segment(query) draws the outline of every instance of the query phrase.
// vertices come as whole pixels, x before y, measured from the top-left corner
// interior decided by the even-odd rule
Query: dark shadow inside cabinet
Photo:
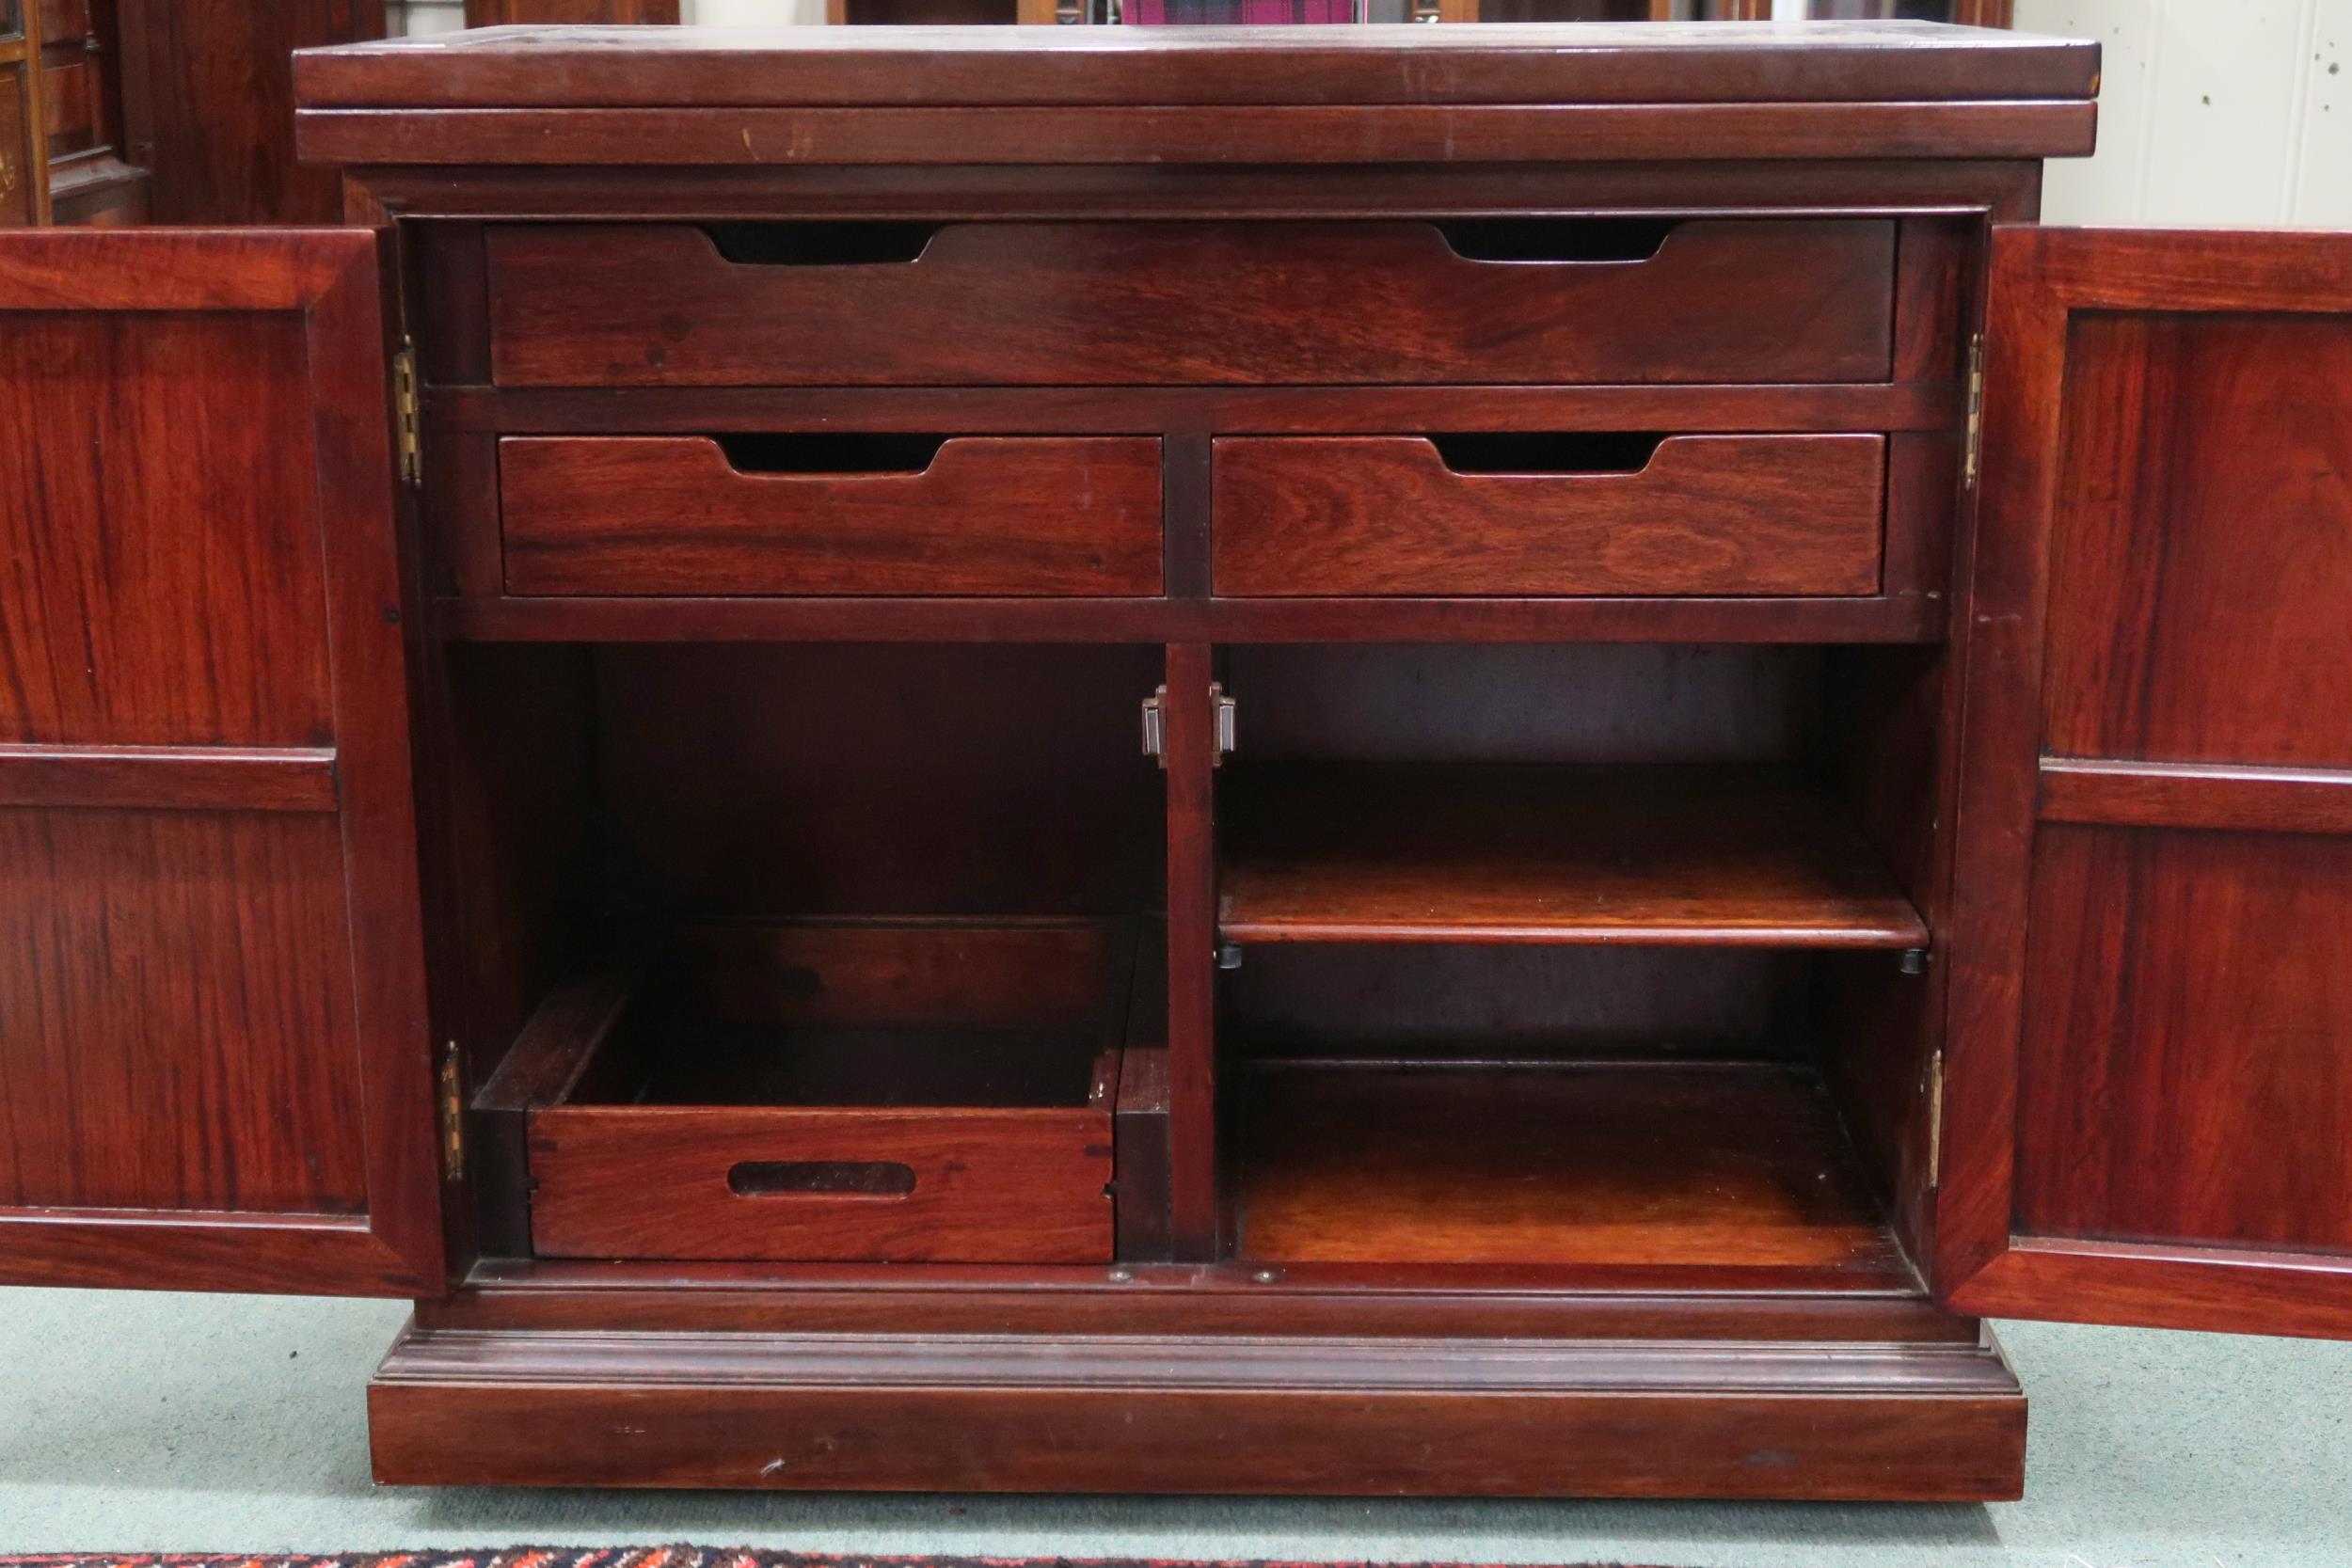
[[[439,900],[437,1012],[464,1049],[478,1250],[485,1257],[733,1263],[1109,1264],[1168,1259],[1170,1192],[1185,1172],[1216,1172],[1222,1254],[1249,1267],[1486,1272],[1613,1288],[1717,1280],[1731,1288],[1915,1292],[1931,1175],[1945,687],[1938,647],[1270,644],[1220,650],[1216,673],[1238,705],[1237,749],[1216,768],[1215,1037],[1170,1040],[1166,892],[1170,823],[1164,776],[1138,743],[1138,705],[1175,668],[1157,645],[453,644],[440,649]],[[1171,1051],[1216,1053],[1215,1138],[1171,1136]]]
[[[1703,1269],[1815,1289],[1915,1289],[1939,981],[1931,967],[1943,660],[1932,647],[1236,646],[1219,672],[1237,706],[1237,745],[1218,779],[1222,1196],[1230,1248],[1251,1264],[1560,1270],[1597,1280]]]
[[[810,644],[458,645],[443,650],[446,887],[453,916],[441,1009],[469,1051],[481,1251],[487,1256],[743,1261],[1107,1262],[1115,1252],[1114,1127],[1122,1084],[1160,1047],[1165,810],[1159,774],[1136,744],[1136,705],[1162,678],[1159,648]]]

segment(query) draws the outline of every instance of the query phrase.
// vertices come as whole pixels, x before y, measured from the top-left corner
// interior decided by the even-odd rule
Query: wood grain
[[[0,811],[0,1210],[51,1207],[358,1214],[367,1206],[355,1028],[349,1006],[349,942],[340,839],[332,816],[34,809]]]
[[[392,1294],[437,1289],[441,1269],[407,726],[403,586],[396,562],[377,239],[363,233],[230,234],[181,232],[24,235],[0,259],[0,306],[12,395],[0,411],[0,540],[12,565],[0,628],[0,1274],[11,1281]]]
[[[376,1479],[399,1482],[806,1488],[1230,1492],[1265,1494],[1973,1498],[2015,1496],[2022,1481],[2024,1402],[1997,1353],[1983,1345],[1782,1346],[1729,1341],[1638,1347],[1562,1338],[1488,1346],[1433,1338],[1374,1343],[1279,1335],[1252,1339],[1044,1335],[966,1337],[532,1334],[413,1330],[386,1361],[370,1394]]]
[[[505,588],[517,594],[1153,594],[1161,589],[1160,443],[1149,437],[952,438],[923,467],[914,472],[781,473],[739,471],[708,437],[509,437],[499,444]]]
[[[331,750],[138,747],[81,748],[50,746],[0,745],[0,806],[329,812],[336,810],[335,754]]]
[[[1070,1263],[1109,1259],[1113,1243],[1113,1119],[1129,1011],[1132,945],[1101,922],[830,921],[706,924],[684,931],[662,974],[626,1000],[593,983],[560,988],[533,1022],[496,1098],[538,1097],[526,1106],[532,1250],[548,1257]]]
[[[1851,1271],[1516,1265],[1287,1264],[1272,1270],[1241,1261],[1140,1263],[1118,1272],[1098,1266],[635,1263],[523,1259],[485,1260],[464,1288],[418,1307],[421,1325],[489,1331],[768,1332],[939,1335],[977,1331],[1083,1337],[1098,1332],[1358,1338],[1577,1339],[1978,1345],[1982,1326],[1937,1307],[1914,1279],[1896,1289]]]
[[[1831,1100],[1810,1072],[1771,1066],[1657,1066],[1399,1067],[1359,1063],[1263,1067],[1246,1082],[1246,1127],[1238,1151],[1239,1258],[1256,1261],[1475,1262],[1829,1266],[1898,1280],[1908,1270],[1853,1164]]]
[[[114,0],[127,162],[152,172],[149,189],[154,223],[178,225],[333,224],[342,215],[340,181],[331,169],[300,166],[291,126],[294,96],[291,57],[300,49],[385,37],[384,0],[304,0],[198,13],[169,0]]]
[[[2313,396],[2313,388],[2352,385],[2352,315],[2112,315],[2076,321],[2070,328],[2069,367],[2106,402],[2075,427],[2084,449],[2066,467],[2048,568],[2054,606],[2045,675],[2047,748],[2062,755],[2304,767],[2352,766],[2352,725],[2328,721],[2344,701],[2335,673],[2352,659],[2352,415],[2342,399]]]
[[[2352,834],[2352,770],[2193,763],[2164,763],[2045,758],[2041,766],[2040,819],[2137,827]]]
[[[775,265],[729,261],[696,227],[494,226],[488,232],[494,374],[500,386],[1172,384],[1236,383],[1854,381],[1884,378],[1889,368],[1894,227],[1879,220],[1697,220],[1676,226],[1647,261],[1483,261],[1465,259],[1435,226],[1415,223],[971,224],[939,228],[915,260],[854,265]]]
[[[1961,389],[1954,379],[1842,384],[1346,387],[1343,388],[1195,386],[1053,388],[493,388],[483,371],[470,368],[447,386],[427,386],[423,418],[429,430],[541,435],[681,434],[855,430],[929,432],[950,428],[968,435],[1095,435],[1106,429],[1248,432],[1263,435],[1389,435],[1400,430],[1489,431],[1672,431],[1689,434],[1950,432],[1963,419]]]
[[[1122,645],[860,643],[852,622],[843,642],[784,645],[650,644],[598,649],[597,801],[626,855],[625,879],[655,908],[708,916],[848,915],[969,916],[1126,914],[1159,908],[1167,867],[1167,816],[1158,771],[1137,744],[1138,705],[1163,678],[1158,649]]]
[[[2067,827],[2044,827],[2038,845],[2024,1038],[2021,1043],[2014,1229],[2024,1236],[2338,1253],[2352,1245],[2352,842]]]
[[[559,1106],[531,1117],[532,1242],[538,1254],[555,1257],[721,1259],[876,1259],[909,1262],[971,1260],[1058,1263],[1110,1259],[1113,1237],[1111,1112],[1108,1104],[1080,1109],[886,1111],[820,1107]],[[744,1162],[882,1162],[902,1164],[913,1174],[912,1189],[902,1196],[744,1196],[729,1188],[730,1170]]]
[[[1988,444],[2014,457],[1989,470],[1973,619],[1990,631],[1969,660],[1968,732],[1937,1283],[1952,1303],[2010,1313],[2254,1332],[2343,1334],[2352,1320],[2352,1231],[2344,1222],[2345,1030],[2352,1012],[2342,936],[2352,886],[2340,790],[2344,702],[2324,674],[2346,647],[2338,603],[2352,586],[2340,474],[2352,463],[2352,404],[2334,393],[2352,337],[2352,247],[2330,236],[2002,231],[1994,248]]]
[[[1668,437],[1638,471],[1596,473],[1466,473],[1450,468],[1438,447],[1422,437],[1223,438],[1216,442],[1217,591],[1232,595],[1864,594],[1880,586],[1886,443],[1882,436],[1713,436]]]
[[[1235,942],[1624,942],[1800,947],[1914,947],[1927,944],[1926,926],[1860,835],[1820,800],[1771,769],[1329,765],[1237,773],[1224,812],[1231,825],[1219,891],[1219,934]]]
[[[2095,142],[2095,105],[2076,98],[2017,101],[1779,103],[1321,106],[870,108],[447,108],[426,112],[313,106],[296,110],[296,147],[305,161],[351,165],[662,167],[935,164],[974,167],[1044,165],[1258,165],[1278,146],[1289,161],[1311,165],[1535,163],[1581,160],[1663,164],[1687,159],[1982,158],[2021,159],[2090,155]]]
[[[29,395],[13,400],[0,434],[0,462],[14,480],[0,490],[0,551],[27,565],[28,580],[12,584],[0,635],[0,736],[25,743],[321,747],[333,741],[322,549],[317,531],[282,524],[318,508],[304,325],[293,313],[152,316],[100,309],[25,312],[24,295],[11,293],[9,330],[0,336],[0,372]],[[236,400],[190,404],[188,388],[215,381],[240,388]],[[29,396],[53,385],[75,395]]]
[[[1948,616],[1942,604],[1869,595],[1836,597],[1349,598],[1247,600],[841,597],[517,597],[441,600],[435,609],[442,635],[464,641],[630,643],[708,642],[1057,643],[1363,641],[1892,643],[1935,642],[1947,636]]]
[[[1212,712],[1213,650],[1197,642],[1168,645],[1165,657],[1164,739],[1167,949],[1169,1176],[1172,1246],[1178,1258],[1206,1261],[1219,1255],[1218,1130],[1219,1126],[1217,998],[1213,966],[1218,931],[1219,879],[1224,869],[1219,852],[1217,764]]]
[[[632,104],[658,107],[695,101],[739,104],[1193,103],[1629,103],[2092,97],[2097,89],[2098,45],[2045,37],[1962,34],[1912,22],[1795,29],[1589,24],[1576,29],[1493,26],[1469,32],[1399,25],[1272,34],[1239,28],[1153,29],[1116,37],[1047,29],[1013,34],[935,27],[822,33],[783,26],[644,37],[608,30],[536,31],[465,41],[400,41],[300,54],[294,70],[305,105],[454,107],[492,104]]]

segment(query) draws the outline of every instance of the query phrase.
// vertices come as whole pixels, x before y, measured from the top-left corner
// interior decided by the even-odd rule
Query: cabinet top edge
[[[1088,106],[1829,103],[2089,100],[2098,92],[2098,43],[1926,22],[1383,25],[1283,27],[824,26],[722,27],[507,26],[300,51],[294,55],[296,100],[306,109],[380,109]]]

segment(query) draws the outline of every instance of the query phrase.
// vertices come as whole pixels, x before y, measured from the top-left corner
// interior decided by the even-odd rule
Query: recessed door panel
[[[1935,1275],[1951,1305],[1980,1313],[2352,1338],[2352,236],[2014,230],[1997,233],[1988,320],[1984,473],[1965,659],[1967,705],[1954,919],[1942,938],[1952,967]]]

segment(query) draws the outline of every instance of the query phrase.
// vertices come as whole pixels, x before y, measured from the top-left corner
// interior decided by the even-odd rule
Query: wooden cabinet
[[[299,135],[379,230],[24,235],[0,244],[15,404],[0,455],[0,1277],[18,1282],[384,1292],[419,1302],[370,1393],[378,1476],[402,1482],[1926,1498],[2013,1497],[2023,1479],[2025,1397],[1975,1313],[2313,1334],[2352,1334],[2351,754],[2339,691],[2352,585],[2352,240],[2036,229],[2041,158],[2088,150],[2095,47],[1881,24],[1815,31],[1384,29],[1089,45],[1075,30],[489,35],[304,55]]]
[[[8,698],[0,713],[0,872],[7,970],[0,977],[8,1182],[0,1190],[0,1269],[11,1279],[402,1295],[443,1282],[403,641],[407,616],[393,539],[392,439],[386,420],[382,247],[364,230],[258,235],[45,230],[0,247],[9,397],[0,530],[12,569],[0,641]]]
[[[27,226],[46,222],[49,214],[47,154],[40,63],[40,13],[35,0],[0,0],[0,228]]]

